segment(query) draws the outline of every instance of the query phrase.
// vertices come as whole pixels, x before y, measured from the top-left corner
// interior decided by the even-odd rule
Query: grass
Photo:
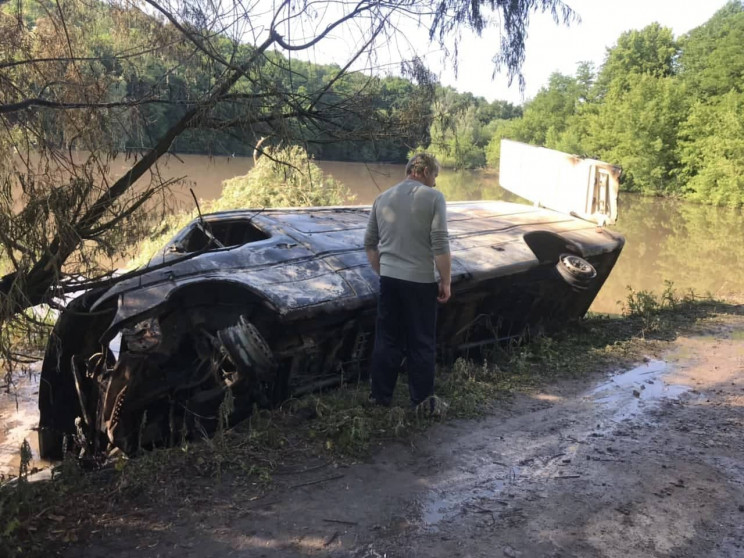
[[[289,401],[274,411],[256,409],[248,420],[232,426],[223,418],[222,427],[212,439],[184,441],[176,447],[147,451],[134,460],[121,456],[112,459],[110,466],[84,474],[78,461],[69,459],[56,468],[53,482],[26,483],[27,470],[20,470],[17,482],[0,487],[0,556],[33,556],[57,545],[81,539],[92,525],[102,528],[129,508],[161,508],[164,502],[181,502],[197,494],[217,494],[220,490],[256,496],[270,489],[280,468],[319,459],[333,463],[343,463],[366,457],[375,446],[391,441],[409,442],[435,422],[482,415],[516,392],[529,392],[557,379],[584,378],[593,373],[630,368],[647,356],[658,356],[680,331],[716,320],[727,314],[741,314],[741,307],[691,295],[677,297],[670,284],[660,298],[646,292],[629,291],[624,317],[593,315],[552,336],[535,338],[528,344],[501,347],[476,360],[459,359],[450,366],[437,369],[436,394],[450,405],[436,417],[409,409],[406,380],[402,376],[390,409],[369,405],[367,384],[344,384],[337,389]],[[232,401],[223,402],[226,418]]]

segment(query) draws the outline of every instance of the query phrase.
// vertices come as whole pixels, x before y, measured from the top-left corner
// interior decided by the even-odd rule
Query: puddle
[[[16,376],[10,389],[10,393],[0,392],[0,477],[18,474],[20,462],[20,448],[24,439],[28,441],[32,448],[33,458],[30,468],[36,467],[40,468],[47,464],[39,459],[37,436],[35,429],[38,423],[38,408],[37,404],[40,375],[40,363],[36,363],[30,370]]]
[[[608,381],[590,390],[586,396],[609,408],[611,413],[610,420],[618,422],[635,417],[664,400],[675,399],[692,388],[688,386],[667,383],[663,378],[673,370],[667,362],[659,360],[653,360],[626,372],[614,376]]]
[[[562,457],[569,462],[574,461],[574,454],[579,444],[563,445],[559,454],[551,456],[540,455],[519,463],[522,467],[485,462],[475,463],[467,473],[460,472],[453,477],[448,477],[433,485],[418,502],[421,525],[428,531],[437,532],[440,524],[444,524],[464,513],[482,513],[493,509],[494,501],[521,481],[531,481],[543,482],[547,479],[562,475],[560,464],[555,458]],[[591,403],[591,408],[586,409],[589,424],[604,423],[607,430],[614,430],[617,423],[640,417],[665,400],[675,399],[692,388],[688,386],[672,384],[666,380],[676,368],[662,360],[652,360],[629,371],[617,374],[583,394],[580,398]],[[572,436],[582,440],[597,430],[592,428],[589,432],[573,431]],[[596,410],[601,417],[598,422]]]
[[[451,487],[446,491],[433,491],[424,498],[421,503],[421,521],[427,527],[436,529],[438,523],[451,519],[460,514],[464,508],[471,507],[477,511],[477,502],[483,500],[487,501],[492,500],[502,492],[509,482],[502,479],[490,479],[464,490],[459,487]]]
[[[489,464],[484,467],[480,467],[477,474],[461,474],[459,478],[447,479],[446,488],[432,489],[419,501],[420,507],[420,520],[423,526],[431,531],[438,531],[437,524],[450,520],[468,510],[478,513],[493,506],[493,500],[514,484],[520,476],[520,467],[516,466],[511,467],[500,464]],[[482,508],[478,506],[478,502],[489,502]]]

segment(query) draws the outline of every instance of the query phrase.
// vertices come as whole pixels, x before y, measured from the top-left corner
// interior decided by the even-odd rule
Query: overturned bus
[[[42,457],[59,457],[65,436],[80,433],[93,452],[117,446],[127,453],[140,446],[171,444],[188,432],[212,432],[228,390],[233,400],[233,421],[247,415],[254,406],[272,406],[292,397],[365,376],[373,344],[378,278],[367,262],[363,242],[370,206],[290,209],[249,209],[204,215],[183,228],[142,269],[121,278],[110,288],[89,291],[73,301],[59,317],[46,349],[39,395],[39,444]],[[613,267],[625,243],[622,236],[605,228],[616,219],[619,167],[505,140],[502,145],[501,185],[535,202],[534,206],[495,201],[448,203],[448,221],[452,259],[452,300],[440,308],[437,333],[438,352],[443,361],[526,332],[551,331],[585,314]]]

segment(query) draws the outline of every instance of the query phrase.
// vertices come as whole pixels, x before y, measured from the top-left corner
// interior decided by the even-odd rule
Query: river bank
[[[0,482],[7,477],[18,474],[20,462],[19,451],[24,439],[29,441],[35,456],[36,466],[45,466],[38,459],[38,451],[36,438],[34,430],[38,423],[38,391],[40,376],[40,361],[31,366],[26,370],[13,376],[13,382],[10,386],[6,385],[0,389]]]
[[[403,406],[386,411],[365,406],[366,388],[353,386],[292,403],[273,413],[262,413],[211,440],[152,452],[133,460],[116,460],[101,470],[83,474],[74,463],[65,463],[52,483],[23,484],[23,498],[7,487],[0,494],[5,522],[15,512],[16,522],[5,539],[20,555],[111,556],[281,556],[735,556],[742,541],[740,505],[744,505],[744,449],[739,433],[743,423],[744,309],[741,305],[687,300],[663,309],[646,309],[624,319],[590,318],[570,333],[527,345],[488,364],[462,362],[439,374],[438,392],[452,404],[442,423],[407,412]]]

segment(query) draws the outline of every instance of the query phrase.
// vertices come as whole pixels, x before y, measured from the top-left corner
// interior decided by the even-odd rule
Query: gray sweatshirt
[[[367,226],[364,242],[365,249],[378,249],[380,254],[381,275],[419,283],[431,283],[436,281],[435,273],[434,256],[449,253],[449,246],[445,199],[441,192],[412,179],[407,179],[382,193],[375,199]]]

